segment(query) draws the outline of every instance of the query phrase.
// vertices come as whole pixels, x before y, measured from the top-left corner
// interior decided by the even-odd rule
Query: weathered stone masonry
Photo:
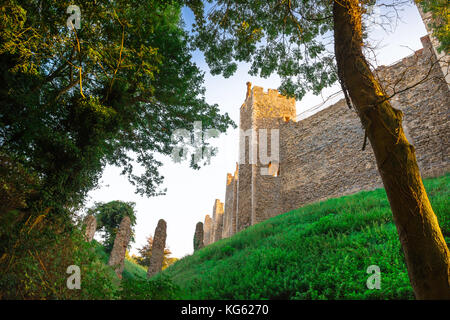
[[[216,199],[213,208],[213,233],[211,237],[211,242],[214,242],[219,240],[222,239],[223,224],[224,204],[218,199]]]
[[[194,251],[196,251],[204,247],[204,235],[203,224],[202,222],[198,222],[196,225],[193,242]]]
[[[276,90],[269,90],[266,94],[261,87],[252,87],[249,83],[246,98],[240,110],[240,127],[246,134],[239,144],[240,155],[245,155],[245,164],[240,164],[234,175],[226,174],[225,215],[213,214],[214,235],[209,242],[205,239],[205,245],[230,236],[246,227],[280,214],[300,207],[306,204],[363,190],[370,190],[382,186],[372,149],[369,145],[361,152],[364,136],[360,120],[354,110],[348,108],[343,100],[301,121],[296,121],[295,100],[281,96]],[[437,61],[436,53],[427,35],[421,39],[424,48],[390,66],[381,66],[375,71],[389,96],[395,94],[391,100],[392,105],[404,113],[403,126],[409,141],[415,147],[417,159],[423,178],[441,175],[449,171],[450,167],[449,150],[450,145],[449,106],[450,91],[439,63],[433,63]],[[279,129],[279,162],[273,161],[271,150],[272,144],[270,130]],[[267,129],[267,159],[261,159],[260,154],[259,135],[262,129]],[[252,138],[256,149],[252,150],[258,159],[252,163],[248,142]],[[400,91],[423,79],[429,73],[428,80],[408,90]],[[268,169],[271,175],[261,175],[261,169]],[[205,218],[205,238],[208,231]]]
[[[110,255],[108,265],[113,266],[118,277],[122,280],[122,274],[124,267],[124,262],[127,248],[130,240],[131,234],[131,221],[129,217],[125,216],[122,220],[115,238],[114,245]]]
[[[155,230],[154,236],[153,238],[152,253],[150,258],[149,265],[147,272],[147,277],[149,278],[161,271],[164,257],[164,251],[166,243],[167,233],[166,228],[167,230],[167,225],[166,220],[160,219]]]
[[[236,232],[236,221],[237,199],[237,186],[238,168],[238,164],[236,164],[236,170],[232,176],[230,173],[227,174],[226,187],[225,204],[223,222],[223,226],[222,237],[225,238],[230,236]]]
[[[212,228],[213,227],[212,225],[213,223],[211,217],[208,215],[206,215],[203,227],[204,229],[204,238],[203,242],[205,246],[213,242],[211,240]]]
[[[87,242],[91,242],[92,241],[96,231],[97,227],[97,222],[96,218],[92,215],[88,215],[84,220],[83,223],[85,227],[85,238]]]

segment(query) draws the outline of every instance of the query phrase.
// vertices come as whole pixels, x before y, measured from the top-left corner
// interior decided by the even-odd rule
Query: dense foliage
[[[223,133],[232,122],[227,114],[220,115],[218,105],[208,105],[204,99],[203,74],[192,62],[187,39],[180,22],[180,6],[176,1],[138,0],[95,1],[85,0],[76,2],[81,11],[81,29],[67,27],[69,1],[5,0],[0,9],[0,76],[2,84],[0,91],[0,151],[36,173],[39,178],[40,192],[39,200],[61,206],[76,206],[97,183],[105,164],[119,165],[139,192],[150,196],[162,193],[158,188],[163,179],[157,171],[161,163],[155,159],[155,153],[170,155],[173,144],[171,136],[175,129],[192,129],[194,121],[202,121],[202,129],[215,128]],[[145,169],[143,175],[137,175],[132,167],[137,163]]]
[[[175,142],[170,138],[175,129],[192,129],[194,121],[202,121],[202,130],[213,128],[223,132],[233,123],[227,114],[220,114],[218,106],[207,104],[204,97],[203,74],[191,60],[190,48],[180,18],[180,4],[176,1],[144,0],[81,0],[74,4],[80,8],[80,29],[67,10],[74,2],[63,0],[4,0],[0,7],[0,141],[0,279],[1,297],[22,299],[111,298],[116,296],[114,272],[99,262],[74,222],[76,209],[80,208],[87,193],[95,187],[106,164],[120,166],[141,195],[154,196],[163,192],[159,187],[163,180],[158,171],[160,164],[154,154],[170,155]],[[111,249],[116,227],[124,214],[129,214],[134,226],[135,220],[131,205],[114,207],[116,205],[103,205],[99,227],[105,230],[107,251]],[[84,284],[81,290],[66,291],[67,266],[80,265]],[[143,166],[142,174],[137,175],[135,165]],[[203,163],[190,163],[196,168]]]
[[[161,273],[171,277],[176,285],[180,286],[181,298],[188,299],[413,299],[414,295],[408,276],[403,255],[387,198],[383,189],[332,199],[306,206],[259,223],[233,236],[210,245],[179,261]],[[440,178],[425,180],[426,187],[446,240],[450,243],[450,174]],[[370,275],[366,272],[369,265],[379,265],[381,272],[381,290],[369,290],[365,284]]]
[[[62,220],[63,218],[48,220],[48,210],[36,215],[30,216],[24,223],[22,219],[23,214],[17,211],[9,211],[4,218],[7,224],[1,224],[0,233],[3,237],[0,255],[0,299],[115,299],[117,292],[118,280],[113,270],[101,261],[94,251],[91,244],[86,242],[79,228],[75,227],[71,222]],[[68,267],[74,265],[80,267],[81,288],[72,290],[67,288],[67,281],[70,275],[67,273]]]

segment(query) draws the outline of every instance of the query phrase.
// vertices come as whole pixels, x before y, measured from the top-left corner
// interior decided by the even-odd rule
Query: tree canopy
[[[98,202],[92,207],[88,209],[88,215],[93,215],[97,221],[97,230],[103,231],[102,238],[103,236],[103,244],[107,252],[111,251],[114,245],[115,238],[119,227],[124,217],[129,216],[131,223],[131,235],[129,245],[134,242],[134,227],[136,223],[136,215],[134,209],[135,203],[131,202],[116,201],[112,201],[107,203]]]
[[[258,2],[249,0],[239,1],[220,1],[204,1],[212,4],[207,9],[202,1],[190,1],[189,5],[197,17],[193,30],[196,46],[205,53],[205,58],[211,69],[211,74],[222,74],[227,77],[233,74],[237,68],[237,61],[251,63],[250,74],[267,77],[276,72],[282,79],[280,90],[283,94],[294,95],[300,100],[309,90],[318,95],[323,88],[335,83],[338,78],[335,64],[334,55],[327,46],[330,42],[330,32],[333,28],[332,11],[332,1],[303,1],[287,0]]]
[[[161,165],[154,154],[171,154],[173,144],[171,137],[175,129],[192,129],[194,121],[202,121],[203,129],[213,128],[223,132],[233,123],[227,114],[221,114],[217,105],[209,105],[204,99],[203,74],[192,61],[186,34],[183,30],[180,18],[180,4],[176,1],[138,0],[98,1],[84,0],[76,2],[81,12],[79,29],[67,25],[69,1],[18,1],[6,0],[0,12],[0,62],[2,86],[0,90],[0,152],[33,171],[39,178],[40,200],[46,199],[53,204],[76,205],[83,199],[88,191],[95,187],[105,165],[109,164],[121,167],[139,194],[151,196],[165,192],[158,187],[164,179],[157,170]],[[138,175],[133,167],[137,163],[145,168],[143,174]]]
[[[307,92],[318,94],[325,88],[340,80],[336,64],[333,43],[334,24],[333,19],[333,1],[325,0],[311,1],[289,0],[260,1],[244,0],[240,1],[214,0],[191,0],[186,3],[194,13],[196,19],[192,31],[195,46],[205,53],[205,58],[213,74],[222,74],[225,78],[230,76],[237,70],[237,62],[245,62],[251,64],[249,74],[266,78],[275,73],[280,76],[282,82],[279,89],[284,95],[295,96],[300,101]],[[447,2],[442,0],[416,0],[426,12],[431,11],[435,18],[432,26],[436,37],[440,40],[442,49],[448,51],[450,34]],[[363,38],[367,38],[367,29],[374,19],[368,19],[378,11],[374,10],[374,5],[386,11],[382,24],[388,23],[393,11],[407,5],[414,5],[414,1],[382,1],[364,0],[359,2],[363,16],[362,22]],[[369,47],[366,42],[363,47]]]

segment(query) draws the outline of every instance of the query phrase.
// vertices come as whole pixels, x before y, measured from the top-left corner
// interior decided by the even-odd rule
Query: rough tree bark
[[[334,0],[334,29],[335,51],[340,80],[360,118],[375,155],[378,167],[392,210],[394,220],[404,252],[410,280],[417,299],[450,299],[450,254],[423,185],[416,158],[414,148],[407,140],[402,127],[402,112],[392,107],[381,87],[371,71],[362,51],[363,44],[361,22],[361,2],[356,0]]]

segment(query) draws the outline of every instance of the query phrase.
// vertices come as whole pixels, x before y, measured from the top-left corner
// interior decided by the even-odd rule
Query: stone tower
[[[267,93],[260,87],[252,87],[248,81],[246,99],[240,110],[240,127],[241,131],[239,145],[239,179],[237,185],[238,190],[236,232],[275,215],[280,212],[280,180],[278,176],[282,169],[279,162],[279,128],[282,123],[295,120],[296,114],[295,99],[282,96],[277,90],[269,89]]]

